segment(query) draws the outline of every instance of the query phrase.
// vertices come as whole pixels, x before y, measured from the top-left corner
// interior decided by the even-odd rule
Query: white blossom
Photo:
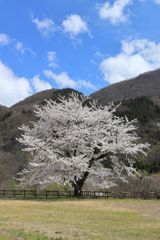
[[[30,152],[33,158],[32,162],[27,167],[27,169],[18,174],[24,177],[16,179],[20,182],[20,186],[39,184],[43,187],[56,183],[69,184],[75,188],[75,195],[81,192],[82,188],[85,183],[95,189],[100,188],[108,188],[114,185],[114,180],[118,178],[125,182],[125,175],[130,175],[136,171],[133,167],[134,160],[139,153],[146,154],[145,149],[149,147],[149,144],[135,143],[139,139],[135,133],[136,128],[134,125],[136,121],[128,121],[128,119],[119,118],[114,115],[116,109],[112,103],[104,107],[98,105],[96,101],[90,100],[86,96],[71,93],[67,101],[64,97],[60,97],[60,104],[51,100],[47,100],[45,106],[36,106],[35,113],[39,120],[32,123],[33,127],[22,125],[20,129],[24,132],[18,140],[21,144],[25,146],[24,151]],[[109,165],[104,168],[104,163]],[[85,103],[89,100],[89,106]]]

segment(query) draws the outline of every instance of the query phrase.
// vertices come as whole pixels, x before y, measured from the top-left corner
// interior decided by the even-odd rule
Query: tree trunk
[[[77,180],[76,179],[75,177],[75,182],[73,186],[74,188],[74,195],[75,197],[79,197],[82,196],[82,190],[84,183],[87,178],[89,174],[89,172],[85,172],[82,178]]]
[[[78,185],[78,181],[74,186],[74,197],[80,197],[82,194],[82,189],[83,185],[79,184]]]

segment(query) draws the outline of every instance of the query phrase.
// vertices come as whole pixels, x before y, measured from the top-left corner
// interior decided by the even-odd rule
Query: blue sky
[[[8,107],[25,98],[35,93],[46,89],[55,88],[64,88],[68,87],[76,89],[87,95],[111,84],[127,79],[133,78],[141,73],[160,68],[160,0],[122,0],[114,1],[92,0],[34,0],[30,1],[14,0],[0,0],[0,104]]]

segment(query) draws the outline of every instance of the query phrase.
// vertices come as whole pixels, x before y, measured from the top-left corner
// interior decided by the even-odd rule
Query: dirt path
[[[4,231],[0,230],[0,234],[4,235],[13,239],[18,240],[27,240],[21,237],[10,234]]]

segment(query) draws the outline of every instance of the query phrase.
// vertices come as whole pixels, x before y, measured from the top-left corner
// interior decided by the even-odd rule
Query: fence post
[[[48,195],[47,196],[48,193],[46,189],[46,199]]]
[[[15,195],[15,189],[14,192],[13,196],[15,197],[16,193]]]
[[[3,190],[3,196],[5,196],[5,190]]]
[[[35,195],[34,193],[35,197],[37,197],[37,193],[35,189]]]
[[[26,190],[24,190],[24,198],[26,195]]]

